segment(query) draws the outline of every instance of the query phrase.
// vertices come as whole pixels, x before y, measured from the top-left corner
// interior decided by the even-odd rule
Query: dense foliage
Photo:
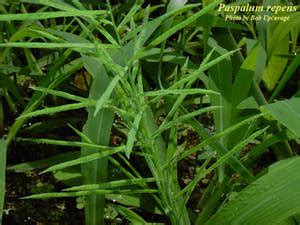
[[[286,0],[242,1],[202,0],[201,4],[180,0],[150,2],[138,0],[104,2],[69,0],[20,0],[13,3],[0,2],[0,125],[2,138],[0,142],[0,220],[4,224],[147,224],[238,224],[300,224],[300,161],[299,156],[300,118],[299,66],[300,62],[298,37],[300,20],[300,12],[247,12],[255,16],[272,15],[289,17],[288,21],[242,20],[237,21],[226,19],[226,12],[217,9],[221,3],[234,6],[248,3],[265,5],[296,6],[295,2]]]

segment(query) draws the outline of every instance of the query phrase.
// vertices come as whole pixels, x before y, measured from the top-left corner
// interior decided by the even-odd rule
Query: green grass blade
[[[240,51],[240,49],[238,49],[231,51],[227,52],[205,64],[201,64],[199,68],[193,72],[190,76],[183,78],[175,83],[170,87],[170,89],[174,89],[180,87],[184,84],[188,82],[190,82],[198,78],[201,73],[216,65],[226,59],[230,58],[231,55],[238,51]]]
[[[66,111],[83,108],[90,106],[94,106],[92,105],[96,104],[92,101],[87,101],[85,102],[75,103],[69,104],[53,107],[43,109],[34,111],[26,114],[24,114],[18,117],[18,119],[20,119],[45,115],[56,113]]]
[[[2,138],[0,141],[0,224],[2,224],[2,220],[3,210],[5,194],[6,190],[5,187],[5,180],[6,162],[6,155],[7,151],[5,142]]]
[[[120,32],[120,31],[131,19],[134,15],[141,7],[143,3],[143,1],[136,1],[134,5],[130,8],[130,10],[123,19],[120,23],[117,28],[118,31]]]
[[[239,173],[240,174],[246,179],[249,184],[253,181],[253,176],[250,171],[246,168],[244,166],[238,159],[233,156],[228,162],[232,169]],[[188,123],[193,126],[196,131],[199,135],[201,137],[205,139],[208,139],[212,137],[212,135],[208,133],[208,132],[198,121],[193,118],[194,119],[189,120]],[[217,140],[210,142],[209,146],[220,155],[224,155],[229,151]],[[183,115],[184,114],[189,112],[184,108],[181,108],[180,111]]]
[[[150,182],[155,182],[155,178],[135,178],[133,179],[126,179],[114,181],[98,184],[92,184],[76,186],[69,188],[68,188],[63,191],[83,191],[101,189],[110,189],[117,188],[125,186],[136,185],[144,184]]]
[[[39,85],[43,87],[54,88],[59,84],[66,79],[73,73],[82,68],[82,63],[81,59],[76,59],[71,62],[68,64],[66,64],[62,71],[58,71],[58,68],[64,63],[67,58],[68,54],[70,54],[70,51],[69,53],[60,58],[57,62],[56,60],[55,66],[50,70],[48,75]],[[34,93],[21,115],[27,114],[31,112],[37,108],[45,96],[41,93],[38,92]],[[25,121],[26,121],[27,117],[23,117],[15,121],[11,128],[10,128],[6,141],[6,142],[8,146],[22,126]]]
[[[20,139],[23,141],[28,141],[36,143],[45,144],[55,145],[62,146],[78,147],[82,147],[82,148],[86,147],[101,151],[102,150],[109,150],[109,149],[113,150],[114,148],[115,147],[104,146],[91,143],[80,142],[70,141],[59,140],[49,139],[37,138],[39,139],[29,138]]]
[[[164,33],[151,42],[148,47],[152,47],[157,45],[161,43],[167,39],[175,33],[180,30],[189,25],[195,21],[200,17],[204,15],[212,10],[222,2],[222,0],[217,0],[205,7],[197,13],[196,13],[189,17],[185,20],[178,24],[174,26],[169,29]]]
[[[214,91],[205,89],[201,89],[197,88],[198,89],[179,89],[175,90],[171,89],[166,89],[162,90],[152,91],[144,92],[145,97],[146,96],[153,97],[157,96],[174,95],[179,95],[184,94],[188,95],[199,94],[210,94],[219,95],[219,93]]]
[[[69,11],[70,10],[75,10],[77,9],[73,6],[66,3],[62,1],[52,0],[20,0],[20,2],[34,4],[39,4],[47,6],[61,10]]]
[[[225,130],[221,132],[219,132],[212,136],[208,138],[207,138],[202,142],[196,146],[191,148],[187,150],[181,155],[180,159],[182,159],[187,156],[200,150],[201,148],[218,139],[225,136],[226,135],[248,124],[249,124],[257,119],[258,119],[264,115],[265,114],[258,114],[256,115],[251,117],[236,124],[231,126]]]
[[[101,152],[90,154],[86,156],[81,157],[77,159],[64,162],[50,167],[42,172],[42,173],[46,173],[55,171],[59,170],[76,165],[82,164],[103,158],[114,154],[120,152],[124,150],[126,148],[123,146],[119,147],[116,147],[112,150],[106,150]]]
[[[12,14],[0,15],[0,21],[16,21],[33,20],[48,19],[53,18],[66,17],[85,16],[90,16],[105,15],[107,11],[101,10],[74,10],[70,11],[66,11],[50,12],[40,12],[21,14]]]
[[[94,112],[94,116],[96,115],[103,106],[109,99],[111,95],[112,94],[115,87],[117,85],[121,78],[120,76],[115,76],[107,88],[104,92],[99,99],[96,104],[96,108]]]
[[[142,109],[136,116],[133,122],[132,126],[129,131],[128,133],[126,147],[125,153],[127,157],[128,158],[129,158],[132,151],[133,145],[134,147],[134,142],[136,139],[136,137],[140,124],[144,111]]]
[[[170,12],[168,12],[161,16],[147,23],[144,23],[144,25],[139,27],[125,36],[122,41],[125,42],[132,39],[136,34],[137,32],[141,32],[139,39],[140,46],[142,46],[150,37],[156,29],[160,26],[162,22],[173,16],[177,14],[183,13],[200,5],[198,4],[189,4],[177,9]]]
[[[209,112],[219,109],[223,107],[215,106],[211,106],[209,107],[203,108],[192,112],[179,117],[167,123],[162,124],[155,132],[152,136],[155,138],[158,135],[165,130],[169,129],[170,127],[175,126],[183,122],[201,114]]]
[[[81,49],[92,49],[96,48],[111,49],[115,49],[118,47],[116,46],[111,44],[91,43],[54,43],[36,42],[10,42],[6,43],[0,43],[0,47],[7,47],[26,48],[36,48],[47,49],[68,48],[72,48],[75,50],[81,51]]]
[[[269,127],[267,127],[257,131],[245,139],[243,140],[233,148],[224,155],[219,158],[216,162],[207,169],[203,170],[198,173],[194,179],[189,185],[184,188],[180,194],[182,194],[186,192],[189,193],[186,197],[186,203],[189,197],[192,192],[192,191],[196,186],[196,185],[204,176],[208,174],[215,169],[226,162],[227,160],[240,151],[250,142],[265,132],[268,128]]]
[[[23,199],[42,199],[57,198],[74,197],[85,196],[89,196],[93,194],[102,194],[100,195],[117,193],[122,194],[141,194],[146,193],[148,194],[157,193],[157,190],[153,189],[148,189],[134,190],[130,189],[128,190],[97,190],[89,191],[69,192],[59,192],[47,193],[37,194],[25,197],[20,198]]]
[[[31,87],[31,89],[42,92],[48,94],[49,94],[60,97],[71,100],[79,102],[85,102],[89,101],[88,98],[84,98],[79,96],[73,95],[62,91],[47,89],[49,88],[37,87]]]
[[[92,144],[93,142],[89,139],[90,138],[85,135],[85,134],[78,130],[74,127],[72,125],[68,124],[69,127],[74,131],[75,131],[75,133],[79,135],[82,141],[83,139],[83,142],[86,142]]]

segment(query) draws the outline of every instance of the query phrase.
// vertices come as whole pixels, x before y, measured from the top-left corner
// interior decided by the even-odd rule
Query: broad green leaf
[[[280,56],[281,55],[287,55],[289,50],[289,44],[288,39],[289,41],[289,37],[288,35],[282,40],[276,44],[276,47],[269,59],[264,70],[264,72],[262,78],[266,86],[269,90],[273,90],[277,82],[280,78],[287,64],[288,60]]]
[[[259,106],[255,99],[251,96],[247,98],[242,101],[237,105],[237,109],[259,109]]]
[[[87,107],[88,114],[88,118],[83,128],[83,132],[93,143],[101,145],[109,145],[110,135],[114,117],[114,113],[106,109],[100,109],[96,115],[94,107]],[[99,100],[108,88],[110,80],[101,60],[97,58],[84,55],[82,58],[86,69],[91,75],[93,79],[89,95],[89,99],[95,100]],[[88,163],[82,164],[82,171],[84,184],[92,184],[106,182],[108,174],[108,161],[106,156]],[[104,196],[99,194],[95,194],[90,196],[86,199],[85,216],[86,223],[89,225],[103,224],[104,214]],[[82,148],[81,153],[83,157],[89,157],[90,154],[99,154],[93,148]],[[107,156],[108,156],[113,152],[109,151]]]
[[[300,61],[300,55],[298,54],[291,63],[288,67],[284,74],[283,74],[282,78],[276,88],[272,94],[272,95],[269,100],[269,102],[273,101],[278,95],[280,92],[286,85],[289,80],[297,69],[298,67],[299,69]]]
[[[266,85],[269,90],[273,90],[277,82],[281,76],[285,68],[288,59],[278,56],[281,55],[288,55],[289,49],[289,33],[295,29],[298,25],[300,21],[300,13],[296,12],[289,15],[290,19],[286,22],[281,22],[276,26],[274,26],[269,29],[267,50],[268,58],[268,63],[263,75],[263,79]]]
[[[298,172],[300,168],[300,157],[296,157],[280,161],[270,166],[268,173],[256,180],[243,190],[234,198],[230,201],[222,206],[217,212],[205,225],[229,225],[227,224],[236,225],[270,225],[277,224],[290,217],[300,212],[300,207],[299,203],[300,199],[300,177]]]
[[[243,114],[242,110],[238,109],[238,105],[249,96],[253,83],[256,79],[254,78],[257,77],[262,73],[264,65],[266,58],[263,50],[258,43],[249,53],[243,62],[238,71],[235,77],[235,79],[232,85],[231,113],[230,125],[235,124],[250,117],[252,114]],[[249,128],[246,124],[246,126],[242,127],[231,134],[228,138],[226,143],[228,147],[232,147],[241,140]]]
[[[298,137],[300,137],[300,98],[292,98],[292,99],[280,101],[277,102],[272,104],[265,105],[261,107],[262,111],[266,111],[272,115],[272,117],[285,126],[291,131]]]
[[[69,186],[80,185],[82,182],[82,176],[79,165],[74,167],[69,167],[62,170],[57,171],[53,173],[53,177],[54,176],[56,180],[60,181]]]
[[[274,54],[279,43],[279,45],[284,42],[284,40],[288,35],[295,27],[299,25],[300,21],[300,12],[294,12],[289,15],[289,21],[285,22],[280,22],[272,32],[272,35],[269,41],[268,46],[268,57],[269,57],[276,54]]]
[[[0,141],[0,224],[2,224],[2,220],[3,210],[5,194],[6,191],[5,186],[5,180],[6,162],[6,153],[7,151],[5,142],[2,138]]]
[[[265,50],[262,47],[260,43],[256,43],[251,50],[249,50],[248,54],[240,68],[241,69],[253,71],[254,75],[253,73],[254,80],[258,82],[258,83],[261,81],[262,77],[261,77],[265,68],[267,57]]]
[[[232,83],[232,63],[229,56],[219,63],[209,69],[209,89],[220,93],[221,96],[211,95],[211,104],[214,106],[221,106],[222,108],[218,110],[213,112],[214,118],[215,127],[218,132],[222,132],[223,131],[230,126],[231,120],[231,111],[232,107],[231,103],[233,94],[232,91],[233,90]],[[214,60],[215,60],[229,53],[226,49],[222,48],[215,40],[209,39],[208,45],[212,48],[216,48],[212,56]],[[225,138],[221,138],[221,143],[227,148],[227,143]]]

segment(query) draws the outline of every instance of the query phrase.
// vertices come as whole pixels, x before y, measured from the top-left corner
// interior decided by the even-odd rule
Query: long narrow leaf
[[[106,14],[106,11],[102,10],[73,10],[72,11],[68,11],[48,12],[41,12],[18,14],[12,14],[0,15],[0,21],[15,21],[34,20],[47,19],[51,18],[66,17],[85,16],[91,16],[102,15]]]
[[[47,108],[35,111],[19,116],[18,119],[22,119],[27,117],[34,117],[38,116],[51,114],[61,112],[66,111],[83,108],[90,106],[93,106],[95,103],[92,101],[88,101],[86,102],[74,103],[60,106]]]
[[[25,138],[20,140],[24,141],[28,141],[43,144],[57,145],[62,146],[79,147],[86,147],[99,150],[109,150],[109,149],[113,150],[115,147],[104,146],[95,144],[94,143],[90,143],[71,141],[58,140],[50,139],[46,139],[40,138],[36,139],[32,138]]]
[[[129,158],[132,151],[133,146],[136,139],[136,137],[139,127],[143,114],[144,110],[141,110],[137,115],[135,119],[130,130],[129,130],[127,139],[126,148],[125,152],[127,157]]]
[[[174,26],[164,33],[158,37],[149,44],[149,46],[155,46],[161,43],[178,31],[187,26],[195,21],[200,17],[214,9],[217,6],[223,1],[221,0],[216,0],[212,2],[212,3],[205,7],[197,13],[193,14],[192,16],[180,23]]]
[[[166,89],[162,90],[152,91],[144,92],[145,97],[146,96],[151,96],[149,97],[156,96],[161,96],[174,94],[175,95],[188,94],[186,95],[201,94],[210,94],[219,95],[219,93],[211,90],[203,89],[169,89]]]
[[[0,224],[2,224],[3,207],[4,205],[5,189],[5,180],[6,162],[6,153],[7,151],[5,142],[2,138],[0,141]]]
[[[181,155],[180,159],[181,159],[189,155],[198,151],[203,147],[207,145],[213,141],[226,135],[238,129],[243,126],[248,124],[257,119],[263,116],[265,114],[259,114],[245,120],[238,123],[232,126],[221,132],[217,133],[209,138],[206,139],[202,142],[196,146],[191,148],[187,150]]]
[[[9,42],[7,43],[0,43],[0,47],[7,47],[26,48],[43,48],[47,49],[66,48],[85,49],[103,48],[103,49],[107,48],[110,49],[114,49],[119,47],[109,44],[104,44],[94,43],[96,44],[88,43],[55,43],[35,42]]]
[[[72,100],[80,102],[84,102],[89,101],[87,100],[89,99],[78,96],[74,95],[61,91],[48,89],[49,88],[35,87],[31,87],[31,89],[45,93],[54,95],[55,96],[63,97],[63,98]]]
[[[200,171],[196,176],[193,181],[188,186],[184,188],[180,194],[184,193],[186,192],[191,193],[191,189],[193,190],[198,182],[206,175],[218,167],[223,164],[232,156],[243,149],[248,143],[254,139],[259,136],[263,133],[269,128],[267,127],[266,127],[254,133],[242,141],[224,155],[221,157],[212,165],[207,169]],[[185,197],[189,198],[189,195]],[[186,199],[186,203],[187,201],[189,199]]]
[[[113,181],[105,183],[98,184],[94,184],[77,186],[65,189],[65,191],[83,191],[101,189],[107,189],[118,188],[123,186],[127,186],[139,184],[142,184],[150,182],[154,182],[156,180],[153,178],[136,178],[134,179],[130,179]]]
[[[64,162],[50,167],[42,172],[43,173],[51,172],[59,170],[76,165],[82,164],[96,160],[103,158],[122,151],[126,148],[122,146],[121,147],[117,147],[112,150],[108,150],[96,153],[81,157],[77,159]]]
[[[130,190],[97,190],[89,191],[69,192],[59,192],[47,193],[37,194],[21,198],[22,199],[40,199],[59,198],[71,197],[88,196],[94,194],[114,194],[112,193],[128,194],[133,193],[131,194],[138,193],[136,194],[145,193],[157,193],[157,190],[153,189],[148,189],[134,190],[128,189]]]

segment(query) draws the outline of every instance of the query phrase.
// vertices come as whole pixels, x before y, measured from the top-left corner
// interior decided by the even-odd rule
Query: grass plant
[[[7,166],[8,171],[23,172],[34,170],[54,175],[60,171],[64,176],[60,180],[69,186],[59,192],[29,194],[22,199],[77,198],[84,197],[85,224],[92,225],[108,223],[105,219],[106,209],[110,208],[128,222],[134,224],[160,223],[144,215],[143,212],[159,215],[173,225],[206,224],[298,224],[300,175],[296,172],[300,165],[297,155],[300,133],[300,94],[294,93],[286,99],[280,95],[299,66],[298,37],[299,11],[290,15],[293,19],[287,25],[282,22],[265,24],[237,23],[225,20],[215,8],[224,0],[204,1],[200,4],[192,4],[187,1],[171,1],[161,4],[149,4],[145,1],[126,1],[122,4],[107,2],[96,4],[75,0],[71,1],[49,0],[22,0],[12,4],[0,3],[0,28],[2,32],[0,47],[0,108],[14,115],[14,120],[0,145],[0,206],[2,210],[5,188],[6,153],[10,154],[10,144],[23,142],[58,146],[62,149],[73,149],[47,159]],[[194,159],[194,174],[186,184],[181,183],[181,163]],[[259,173],[255,173],[255,165],[266,153],[274,155],[275,160],[271,164],[265,163]],[[72,140],[65,140],[55,135],[55,129],[64,127],[76,137]],[[190,146],[187,139],[180,139],[190,129],[197,137],[198,143]],[[67,178],[75,169],[79,175],[76,185],[68,185]],[[112,144],[112,137],[120,133],[124,140],[117,144]],[[79,111],[83,117],[73,120],[66,115]],[[8,118],[0,111],[0,126],[7,124]],[[120,170],[120,177],[113,177],[112,169]],[[27,87],[22,84],[22,78],[31,82]],[[81,82],[75,81],[74,74],[81,77]],[[23,131],[26,122],[31,125]],[[195,193],[201,193],[199,197],[195,200]],[[209,122],[205,122],[204,117],[209,116]],[[241,38],[236,31],[247,37]]]

